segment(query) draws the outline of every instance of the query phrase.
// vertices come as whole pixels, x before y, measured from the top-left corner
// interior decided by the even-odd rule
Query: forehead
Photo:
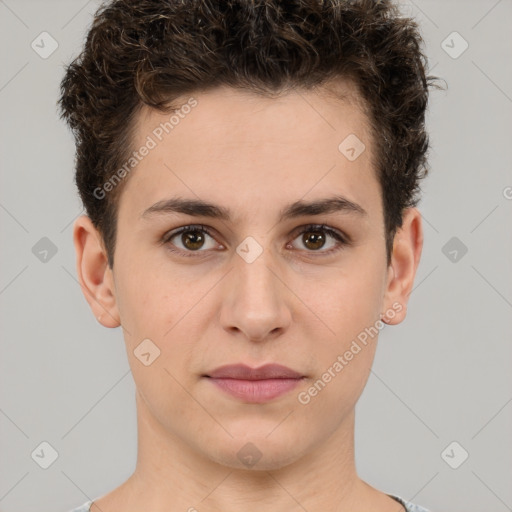
[[[119,214],[128,207],[133,220],[151,205],[172,196],[200,199],[227,207],[243,216],[261,214],[274,204],[278,210],[283,203],[290,203],[306,196],[308,200],[338,193],[364,206],[367,211],[380,205],[380,193],[373,169],[372,142],[369,137],[368,119],[362,111],[360,101],[354,88],[348,83],[329,89],[295,90],[274,98],[264,97],[245,91],[224,87],[183,96],[172,104],[178,108],[175,112],[164,113],[147,108],[142,109],[137,119],[133,146],[136,151],[145,146],[151,147],[135,166],[121,195]],[[350,145],[360,152],[356,159],[351,158],[354,153]]]

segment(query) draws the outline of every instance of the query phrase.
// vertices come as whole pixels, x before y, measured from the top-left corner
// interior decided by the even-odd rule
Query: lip
[[[305,376],[284,366],[276,364],[269,364],[256,368],[252,368],[242,364],[228,365],[220,367],[206,375],[203,376],[223,391],[234,397],[250,403],[264,403],[280,396],[290,391],[298,385]]]
[[[215,378],[227,378],[243,380],[254,380],[277,379],[298,379],[303,377],[303,375],[285,366],[277,364],[267,364],[257,368],[252,368],[243,364],[237,364],[233,365],[227,365],[217,368],[205,376]]]

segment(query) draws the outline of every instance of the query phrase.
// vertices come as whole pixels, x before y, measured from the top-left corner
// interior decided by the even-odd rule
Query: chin
[[[215,453],[210,453],[209,456],[214,462],[233,469],[242,469],[252,471],[262,471],[277,470],[289,465],[298,460],[306,449],[306,447],[298,446],[298,438],[296,442],[284,429],[280,436],[272,434],[268,435],[269,430],[265,434],[259,435],[251,435],[246,433],[243,437],[235,437],[222,446],[220,443],[216,443],[217,449]],[[273,435],[274,439],[270,439]]]

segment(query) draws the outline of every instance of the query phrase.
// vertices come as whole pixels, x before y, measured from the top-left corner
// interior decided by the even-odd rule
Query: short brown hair
[[[284,2],[277,0],[114,0],[98,8],[82,52],[67,68],[61,84],[60,112],[74,132],[76,143],[76,183],[87,214],[101,234],[111,268],[116,240],[117,208],[123,182],[101,200],[93,192],[110,178],[133,151],[133,130],[137,113],[143,104],[167,113],[177,97],[223,85],[268,95],[297,88],[306,89],[339,77],[353,80],[365,105],[376,156],[376,172],[383,197],[387,260],[389,265],[395,232],[402,224],[403,209],[418,204],[419,182],[428,172],[426,155],[429,145],[424,123],[429,89],[438,77],[426,76],[427,59],[422,52],[423,41],[414,20],[404,17],[390,0],[299,0]]]

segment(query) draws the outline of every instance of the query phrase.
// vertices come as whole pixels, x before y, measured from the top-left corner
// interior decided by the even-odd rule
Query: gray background
[[[423,182],[424,198],[419,206],[424,218],[425,246],[405,322],[382,330],[374,368],[357,409],[356,452],[359,475],[375,486],[440,512],[512,511],[512,386],[510,328],[512,308],[512,242],[510,226],[512,203],[512,79],[512,0],[466,1],[418,0],[404,2],[404,12],[417,18],[425,37],[432,73],[445,78],[449,89],[432,93],[428,122],[431,133],[431,176]],[[55,104],[64,64],[76,55],[98,2],[0,0],[1,68],[0,88],[1,130],[1,191],[0,195],[1,247],[0,293],[2,332],[0,367],[0,511],[63,512],[114,489],[132,473],[136,458],[136,419],[133,383],[120,330],[106,330],[94,320],[76,278],[71,222],[83,212],[73,185],[73,140],[57,116]],[[45,60],[30,45],[46,30],[60,46]],[[47,469],[40,467],[44,457],[37,457],[45,440],[59,455]],[[48,237],[58,250],[44,261],[38,241]],[[456,31],[470,44],[467,50],[455,59],[463,44]],[[464,448],[470,456],[460,465]],[[443,451],[455,440],[459,445]],[[46,38],[45,51],[52,47]]]

